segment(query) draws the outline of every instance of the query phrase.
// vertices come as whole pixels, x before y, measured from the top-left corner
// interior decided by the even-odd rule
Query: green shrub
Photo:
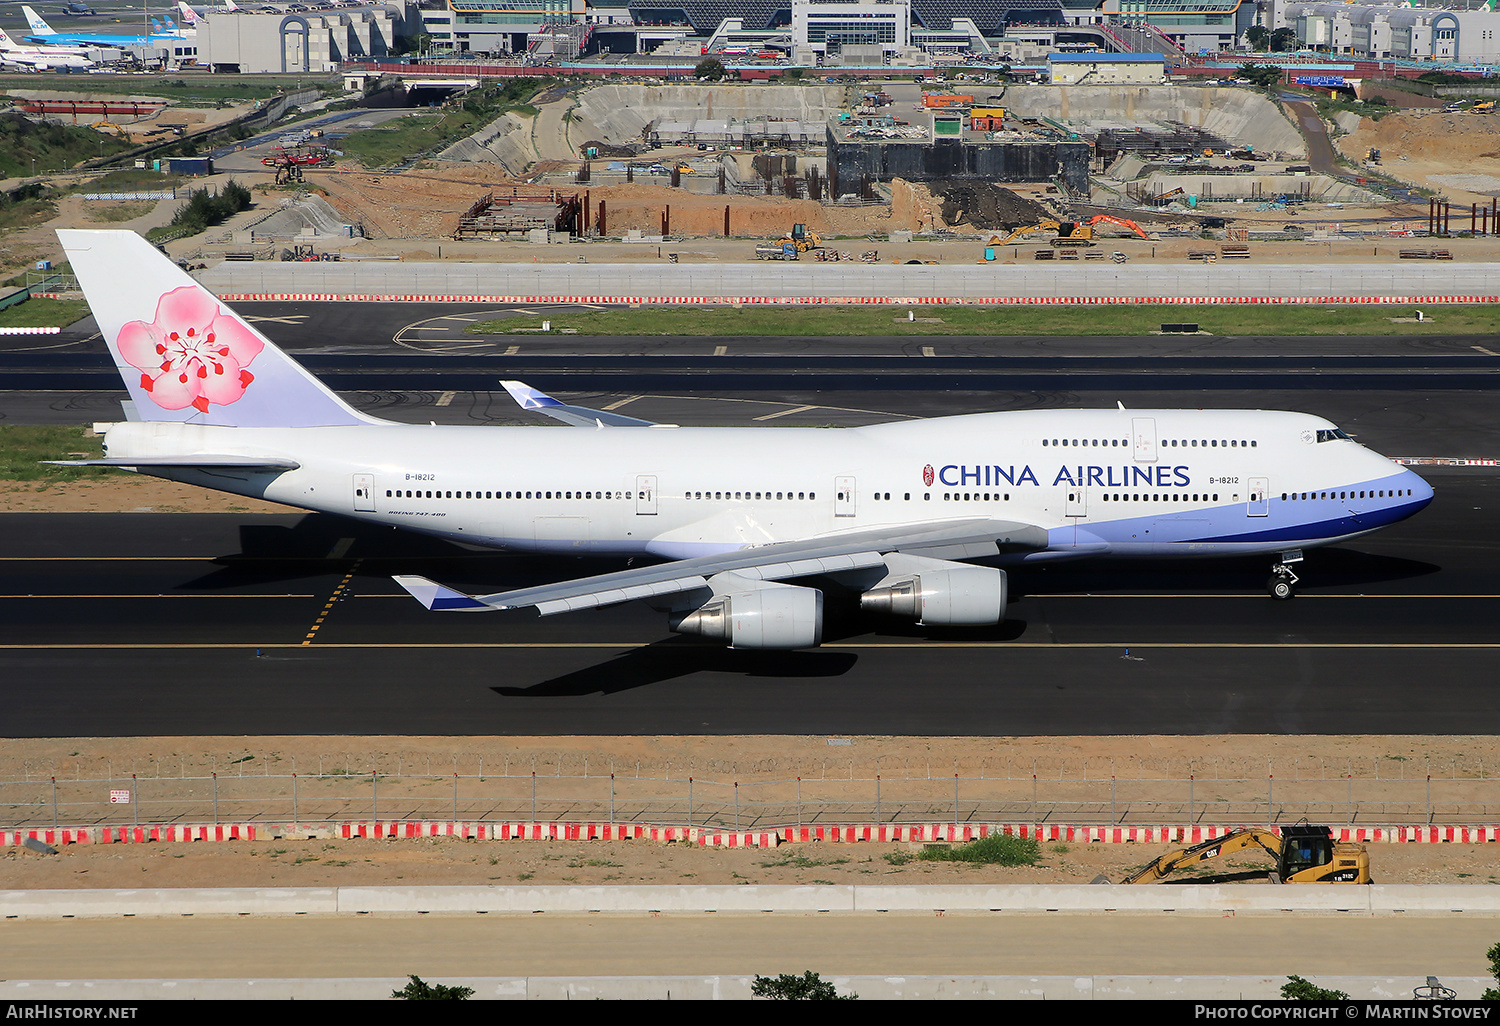
[[[934,848],[925,850],[917,857],[929,861],[944,861],[1007,866],[1034,865],[1040,857],[1039,843],[1035,839],[1002,833],[989,835],[968,844],[952,848]]]
[[[1349,995],[1345,992],[1321,988],[1298,976],[1288,976],[1288,983],[1281,988],[1281,997],[1285,1000],[1324,1001],[1343,1001],[1349,999]]]
[[[822,981],[818,973],[807,971],[801,976],[782,974],[776,977],[756,976],[752,984],[752,996],[777,1000],[856,1000],[858,995],[839,995],[833,984]]]

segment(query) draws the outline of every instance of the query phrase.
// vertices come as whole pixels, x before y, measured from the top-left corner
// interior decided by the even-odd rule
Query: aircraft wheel
[[[1294,597],[1294,592],[1292,584],[1281,576],[1273,576],[1268,583],[1268,591],[1271,597],[1276,600],[1288,600]]]

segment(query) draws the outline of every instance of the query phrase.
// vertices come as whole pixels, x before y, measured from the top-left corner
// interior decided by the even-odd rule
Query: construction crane
[[[1154,884],[1173,872],[1250,848],[1260,848],[1278,861],[1270,881],[1278,883],[1371,883],[1368,853],[1363,845],[1333,841],[1329,827],[1299,824],[1283,828],[1280,833],[1264,828],[1248,828],[1193,846],[1164,854],[1121,882],[1128,884]]]
[[[294,148],[277,147],[262,161],[263,165],[275,168],[275,183],[279,185],[304,181],[303,168],[324,166],[333,164],[333,156],[327,148],[320,146],[298,146]]]

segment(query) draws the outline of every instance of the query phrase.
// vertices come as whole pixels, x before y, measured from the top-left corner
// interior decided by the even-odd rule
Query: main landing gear
[[[1300,580],[1293,571],[1290,564],[1303,561],[1303,556],[1300,550],[1293,550],[1281,554],[1278,562],[1273,565],[1267,587],[1269,595],[1275,600],[1287,600],[1294,597],[1294,587]]]

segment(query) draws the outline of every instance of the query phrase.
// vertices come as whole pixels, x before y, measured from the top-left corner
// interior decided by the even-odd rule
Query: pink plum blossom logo
[[[262,351],[264,344],[239,322],[221,314],[217,301],[200,289],[185,285],[160,297],[154,322],[133,321],[123,326],[118,339],[119,352],[128,363],[142,372],[140,384],[158,406],[170,411],[191,407],[206,413],[210,404],[227,405],[238,400],[255,378],[246,368]]]
[[[933,483],[935,475],[932,465],[928,463],[923,470],[923,480],[925,485],[930,487]]]

